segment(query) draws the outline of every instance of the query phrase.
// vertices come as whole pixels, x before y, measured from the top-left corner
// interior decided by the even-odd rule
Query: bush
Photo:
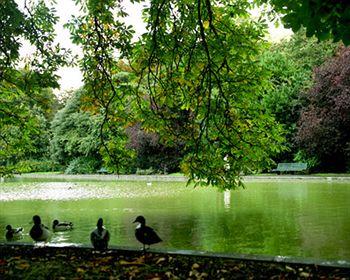
[[[151,175],[156,173],[156,170],[155,170],[151,167],[147,169],[141,169],[137,168],[136,174],[139,175]]]
[[[73,159],[69,164],[65,171],[66,174],[89,174],[96,173],[97,169],[99,168],[100,162],[100,161],[94,158],[90,157],[79,157],[74,159]]]
[[[16,173],[21,173],[40,172],[46,172],[61,171],[62,167],[58,164],[51,160],[47,159],[38,160],[34,159],[30,159],[26,160],[23,160],[17,163],[14,168],[16,171]]]
[[[127,133],[129,140],[128,148],[135,150],[136,157],[133,165],[139,169],[135,174],[146,172],[153,172],[150,174],[159,173],[178,172],[180,169],[180,163],[183,158],[183,144],[177,142],[170,146],[162,143],[158,134],[146,131],[142,128],[140,123],[138,123],[127,129]]]

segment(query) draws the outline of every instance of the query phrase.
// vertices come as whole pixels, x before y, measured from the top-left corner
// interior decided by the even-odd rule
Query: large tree
[[[0,81],[0,165],[1,175],[5,175],[10,174],[14,171],[20,171],[16,165],[19,161],[32,159],[37,160],[43,158],[49,158],[49,142],[50,134],[49,132],[50,122],[58,107],[58,102],[56,97],[50,88],[42,88],[33,82],[29,86],[25,80],[30,78],[31,72],[24,70],[21,71],[13,70],[11,78],[16,83],[11,83],[8,81]]]
[[[307,157],[315,157],[319,164],[317,167],[321,170],[328,171],[342,171],[349,170],[350,166],[350,47],[341,49],[336,57],[328,61],[314,71],[314,85],[306,95],[307,103],[302,110],[301,116],[298,125],[297,141],[301,148],[305,153]]]
[[[111,163],[120,165],[125,157],[125,136],[120,128],[131,126],[138,121],[146,130],[158,132],[163,143],[170,146],[179,141],[184,144],[186,157],[182,164],[183,171],[193,180],[228,188],[234,187],[240,184],[239,175],[252,172],[268,164],[270,156],[279,150],[282,138],[280,128],[264,110],[259,100],[264,89],[267,84],[266,73],[258,61],[258,56],[265,43],[263,39],[265,24],[250,20],[247,10],[251,7],[247,1],[236,1],[236,5],[222,5],[215,1],[152,1],[150,6],[144,10],[148,31],[134,46],[130,42],[132,29],[111,13],[121,17],[125,15],[118,1],[100,2],[91,0],[86,2],[80,1],[87,14],[77,18],[69,25],[75,42],[82,45],[84,54],[81,64],[84,73],[85,89],[102,109],[104,116],[101,132],[108,130],[113,139],[108,141],[101,138],[105,151],[112,155]],[[124,81],[116,77],[115,73],[121,70],[117,62],[121,58],[128,59],[133,72],[139,82],[137,88],[124,86]],[[117,59],[115,53],[120,53]]]
[[[312,77],[313,69],[321,65],[327,59],[334,55],[339,44],[333,43],[329,40],[318,42],[316,37],[309,38],[305,36],[305,31],[301,30],[293,35],[289,38],[277,43],[273,43],[270,48],[264,51],[261,58],[261,62],[270,72],[270,87],[265,91],[262,101],[267,110],[275,116],[276,121],[282,124],[284,128],[287,132],[286,137],[286,144],[288,150],[278,155],[275,161],[293,161],[298,149],[294,142],[296,131],[297,123],[303,102],[302,94],[310,88],[313,84]]]
[[[99,152],[100,147],[99,134],[99,129],[101,121],[101,117],[99,115],[95,115],[83,110],[84,104],[84,90],[77,90],[67,102],[64,108],[57,112],[52,122],[51,128],[52,132],[51,147],[51,156],[54,161],[65,167],[78,158],[84,158],[88,161],[95,157],[96,167],[101,166],[101,158]]]
[[[60,66],[68,65],[69,52],[60,48],[59,44],[54,43],[55,33],[54,27],[58,19],[53,8],[49,8],[44,1],[38,1],[34,4],[24,1],[23,8],[19,8],[14,0],[6,0],[1,2],[0,17],[0,93],[1,97],[0,108],[0,176],[5,175],[11,172],[11,163],[26,154],[36,152],[37,142],[41,129],[45,124],[39,114],[49,117],[50,113],[47,104],[48,100],[52,101],[52,93],[44,89],[50,87],[58,87],[56,71]],[[32,56],[24,58],[20,56],[20,48],[24,43],[31,47],[33,51]]]

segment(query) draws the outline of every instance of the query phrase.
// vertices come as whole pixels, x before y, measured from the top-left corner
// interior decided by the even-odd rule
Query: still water
[[[251,254],[276,255],[350,261],[350,182],[302,181],[284,181],[276,182],[266,181],[246,183],[246,189],[222,192],[212,188],[199,188],[187,187],[181,182],[154,182],[150,185],[145,182],[55,181],[25,181],[0,182],[0,242],[5,242],[5,228],[8,223],[15,227],[22,226],[25,231],[23,242],[32,242],[28,234],[31,227],[31,217],[36,214],[42,216],[42,222],[50,227],[54,219],[74,222],[75,229],[68,232],[52,234],[51,244],[89,244],[89,234],[96,224],[97,218],[102,217],[111,234],[111,245],[141,248],[140,244],[135,240],[133,219],[139,215],[145,216],[148,225],[154,228],[164,241],[153,248],[195,250],[215,252],[227,252]]]

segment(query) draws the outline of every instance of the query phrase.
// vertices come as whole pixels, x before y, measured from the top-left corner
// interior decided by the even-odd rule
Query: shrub
[[[155,170],[151,167],[147,169],[141,169],[137,168],[136,173],[138,175],[151,175],[156,173],[156,170]]]
[[[79,157],[74,159],[69,163],[69,164],[65,171],[66,174],[87,174],[96,173],[97,169],[99,168],[100,162],[100,161],[94,158],[90,157]]]
[[[40,172],[46,172],[61,171],[62,167],[58,164],[51,160],[47,159],[38,160],[34,159],[26,159],[28,160],[23,160],[19,162],[15,165],[15,169],[17,173],[21,173]]]

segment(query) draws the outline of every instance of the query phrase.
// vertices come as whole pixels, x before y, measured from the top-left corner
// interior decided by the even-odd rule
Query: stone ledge
[[[323,260],[312,258],[305,258],[289,256],[282,256],[258,255],[250,254],[230,253],[212,252],[191,250],[171,249],[152,249],[146,251],[150,253],[161,254],[177,255],[199,257],[207,257],[229,259],[248,261],[269,262],[288,264],[292,264],[313,265],[330,267],[349,268],[350,270],[350,260]],[[53,244],[40,242],[36,244],[21,242],[8,242],[6,243],[0,243],[0,247],[9,247],[14,246],[31,248],[43,248],[45,247],[54,249],[63,248],[81,250],[93,250],[92,246],[76,244],[77,245],[61,246],[58,244]],[[126,246],[109,246],[108,252],[113,253],[141,253],[142,249]]]

